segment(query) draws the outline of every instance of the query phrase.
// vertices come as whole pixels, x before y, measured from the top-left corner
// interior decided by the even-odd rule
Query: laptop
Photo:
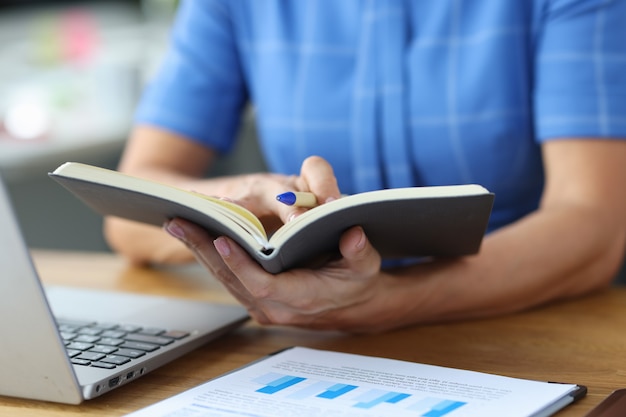
[[[75,404],[97,397],[126,384],[243,324],[249,318],[245,309],[240,306],[158,297],[64,287],[44,287],[40,281],[20,230],[5,187],[0,177],[0,373],[0,395],[64,403]]]

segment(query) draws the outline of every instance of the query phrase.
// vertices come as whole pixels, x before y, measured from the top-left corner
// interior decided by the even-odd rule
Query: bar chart
[[[313,380],[308,378],[271,372],[253,379],[252,382],[258,386],[255,392],[268,395],[282,395],[285,399],[309,401],[317,399],[326,400],[344,401],[354,408],[364,410],[374,409],[383,405],[400,407],[404,410],[414,412],[416,417],[443,417],[467,404],[466,402],[434,397],[419,397],[406,393],[373,388],[361,387],[356,385],[320,380]]]

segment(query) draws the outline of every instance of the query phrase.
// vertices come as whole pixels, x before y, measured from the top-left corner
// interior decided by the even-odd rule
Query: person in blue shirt
[[[106,219],[105,232],[112,247],[136,263],[177,263],[197,259],[228,288],[258,322],[358,331],[382,331],[411,324],[504,314],[596,290],[609,284],[623,259],[626,243],[626,0],[529,0],[525,1],[461,0],[188,0],[181,4],[166,57],[139,104],[134,128],[118,169],[238,202],[260,216],[268,227],[276,227],[304,210],[279,204],[274,197],[284,191],[311,191],[321,202],[372,189],[471,183],[481,184],[497,195],[488,230],[479,255],[388,268],[359,226],[345,232],[340,243],[341,257],[316,270],[298,269],[275,275],[267,274],[228,237],[212,236],[181,218],[168,222],[162,230],[117,219]],[[252,102],[262,151],[270,172],[211,178],[204,175],[215,159],[232,149],[242,110]]]

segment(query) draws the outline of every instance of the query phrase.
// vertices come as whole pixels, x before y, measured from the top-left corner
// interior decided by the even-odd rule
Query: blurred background
[[[146,0],[72,1],[0,0],[0,172],[10,194],[28,245],[34,248],[84,250],[108,250],[101,232],[102,219],[47,177],[47,173],[66,161],[77,161],[110,168],[116,167],[131,125],[134,108],[144,85],[156,69],[167,45],[169,32],[177,6],[176,0]],[[224,158],[214,170],[213,174],[257,171],[263,168],[256,143],[251,113],[241,130],[239,145],[234,154]]]

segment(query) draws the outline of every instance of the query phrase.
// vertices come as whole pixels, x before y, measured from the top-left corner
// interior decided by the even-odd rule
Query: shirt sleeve
[[[553,0],[544,2],[537,40],[534,105],[537,138],[541,142],[558,137],[585,137],[626,138],[626,0]]]
[[[221,152],[227,152],[232,146],[239,123],[241,111],[247,99],[247,94],[226,5],[217,0],[188,0],[181,3],[172,31],[170,46],[157,73],[147,86],[139,103],[135,116],[135,123],[157,126],[177,133]]]

